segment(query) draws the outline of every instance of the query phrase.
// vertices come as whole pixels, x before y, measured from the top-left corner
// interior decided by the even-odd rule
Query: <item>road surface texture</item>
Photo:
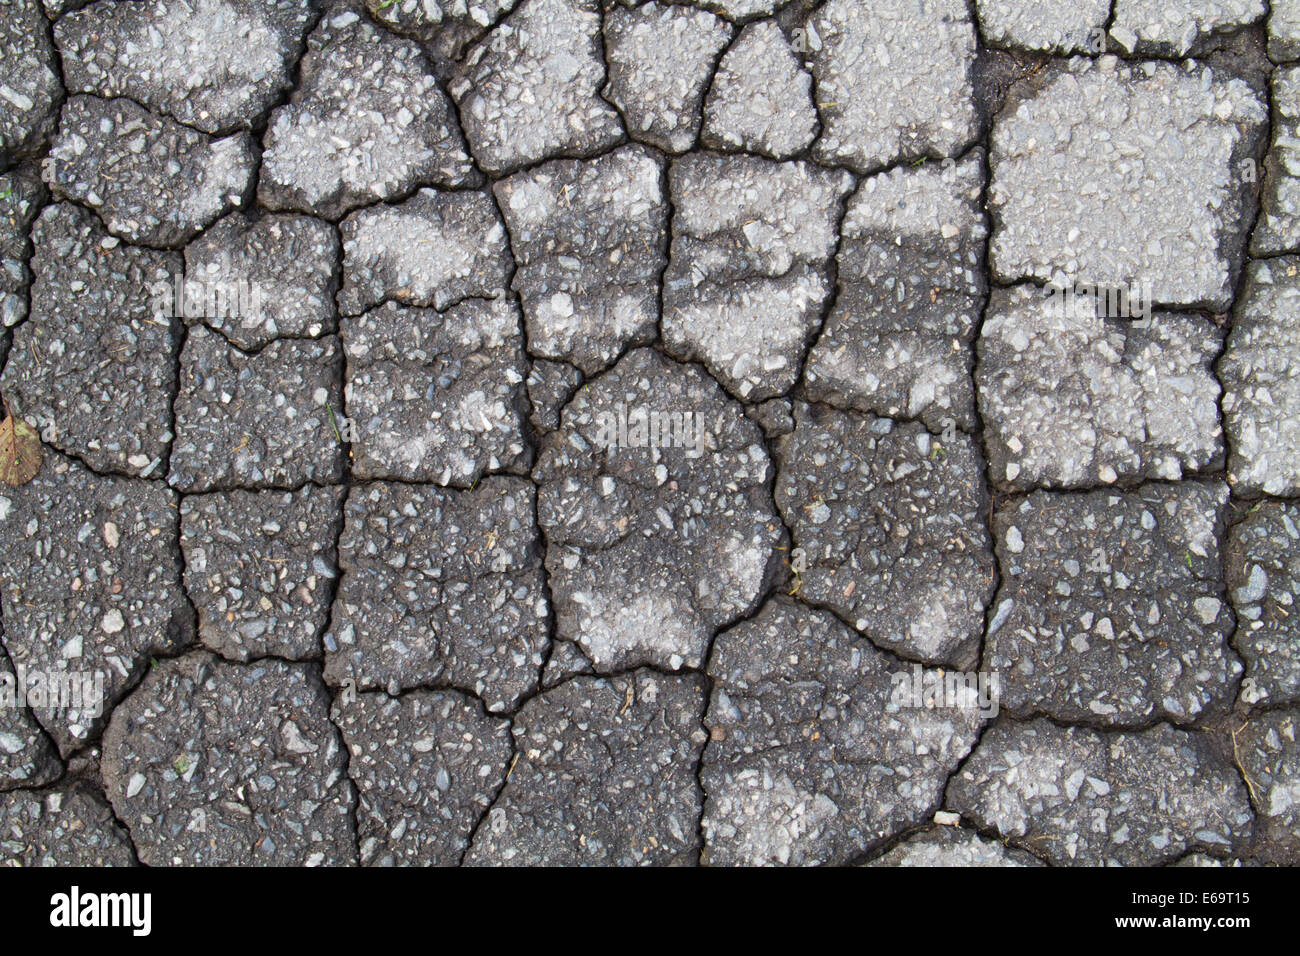
[[[0,862],[11,864],[519,865],[523,864],[1242,865],[1300,863],[1300,0],[23,0],[6,0],[0,18],[0,394],[42,438],[39,472],[0,491]]]

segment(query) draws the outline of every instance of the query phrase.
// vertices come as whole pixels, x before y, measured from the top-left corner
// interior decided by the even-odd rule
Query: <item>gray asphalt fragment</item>
[[[189,240],[219,217],[244,202],[256,168],[252,140],[246,132],[217,138],[149,112],[130,100],[76,95],[67,100],[62,109],[59,128],[48,155],[42,162],[43,177],[56,196],[81,203],[98,213],[110,233],[134,244],[174,247]]]
[[[706,737],[700,722],[705,687],[699,675],[667,676],[646,669],[611,678],[577,677],[527,702],[512,725],[518,759],[513,765],[504,788],[476,833],[465,862],[471,865],[688,865],[695,862],[699,849],[700,792],[693,772]]]
[[[702,666],[711,634],[752,609],[767,580],[780,532],[768,489],[772,466],[759,429],[700,369],[671,361],[651,350],[633,350],[604,375],[581,388],[563,413],[561,429],[545,437],[533,476],[538,485],[538,520],[547,540],[546,564],[555,601],[557,637],[577,642],[600,672],[648,663],[673,670]]]
[[[1190,848],[1226,850],[1251,835],[1252,819],[1246,789],[1236,771],[1217,754],[1205,737],[1161,725],[1143,732],[1106,734],[1082,727],[1062,728],[1042,719],[1027,723],[1001,722],[983,735],[975,752],[948,786],[948,806],[982,828],[987,827],[1059,865],[1153,865],[1174,860]]]
[[[829,608],[880,646],[926,662],[964,667],[975,661],[995,575],[991,541],[981,519],[989,509],[978,448],[966,435],[934,436],[920,424],[841,412],[824,406],[796,406],[796,428],[787,441],[774,495],[806,567],[798,578],[798,597]]]
[[[985,665],[1003,676],[1005,705],[1071,722],[1133,726],[1156,718],[1184,723],[1228,708],[1241,665],[1226,644],[1234,623],[1221,572],[1219,544],[1228,489],[1219,483],[1155,484],[1127,492],[1096,491],[1084,494],[1037,492],[997,511],[993,524],[1003,576],[985,648]]]
[[[972,747],[982,718],[976,706],[945,708],[913,707],[896,693],[896,673],[911,683],[911,668],[883,654],[828,613],[783,602],[769,602],[757,616],[718,636],[708,671],[714,682],[706,722],[711,732],[700,780],[707,796],[702,825],[706,840],[705,861],[720,865],[807,865],[847,862],[872,843],[924,820],[940,802],[945,780]]]
[[[142,860],[146,865],[309,866],[356,864],[351,815],[356,802],[355,788],[345,773],[345,757],[339,732],[329,721],[328,700],[316,666],[268,659],[244,667],[198,652],[154,666],[139,689],[116,711],[105,735],[102,767],[106,791],[117,817],[126,824]]]
[[[490,477],[465,491],[380,482],[356,485],[348,495],[339,547],[340,581],[332,613],[331,630],[324,637],[326,677],[334,687],[349,681],[358,689],[382,688],[394,696],[412,687],[453,687],[477,695],[494,714],[511,709],[536,687],[548,641],[549,604],[543,582],[541,549],[534,520],[534,489],[518,478]]]

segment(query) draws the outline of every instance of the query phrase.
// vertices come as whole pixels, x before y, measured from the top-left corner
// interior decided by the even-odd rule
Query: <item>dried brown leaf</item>
[[[0,423],[0,482],[13,486],[23,485],[33,480],[39,471],[44,454],[39,435],[29,423],[11,412],[6,402],[5,407],[6,417]]]

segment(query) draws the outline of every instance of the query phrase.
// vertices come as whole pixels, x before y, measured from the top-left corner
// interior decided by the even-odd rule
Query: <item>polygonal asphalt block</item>
[[[1076,53],[1101,52],[1112,0],[976,0],[980,27],[986,40],[997,46],[1058,53]]]
[[[1110,25],[1109,37],[1123,52],[1176,57],[1185,56],[1204,41],[1217,34],[1240,30],[1263,18],[1266,12],[1265,0],[1116,0],[1113,19]]]
[[[519,263],[511,286],[520,295],[528,324],[530,350],[538,356],[569,361],[590,375],[603,369],[630,345],[647,345],[657,332],[660,284],[665,264],[668,214],[661,165],[652,152],[642,146],[630,146],[590,161],[558,160],[499,181],[494,188],[511,237],[511,245]]]
[[[0,167],[7,166],[21,155],[35,153],[44,143],[52,131],[56,120],[55,103],[64,91],[56,67],[55,51],[50,41],[47,22],[37,0],[15,0],[7,4],[4,16],[0,21],[0,61],[6,66],[0,84]]]
[[[269,656],[291,659],[317,659],[321,653],[319,636],[328,625],[330,604],[337,576],[335,546],[341,523],[342,488],[319,488],[308,485],[297,491],[245,491],[185,496],[180,507],[180,546],[185,559],[185,588],[198,613],[199,639],[204,646],[230,660],[243,661]]]
[[[548,690],[564,682],[577,675],[591,675],[596,672],[591,662],[576,644],[570,641],[557,640],[552,642],[551,652],[542,675],[541,686],[542,690]]]
[[[1228,478],[1237,492],[1293,495],[1300,491],[1300,417],[1294,413],[1300,405],[1300,380],[1294,372],[1300,357],[1300,257],[1282,257],[1250,264],[1238,304],[1235,320],[1227,338],[1227,347],[1216,369],[1224,386],[1222,405],[1229,452]]]
[[[406,305],[431,306],[441,311],[468,297],[494,298],[505,294],[511,260],[506,233],[492,198],[482,192],[448,192],[424,188],[408,199],[395,205],[380,205],[353,213],[340,224],[344,254],[342,287],[337,300],[342,315],[357,315],[389,299]]]
[[[706,11],[653,0],[638,7],[615,6],[606,13],[604,25],[608,79],[603,93],[623,114],[631,138],[655,145],[669,153],[681,153],[693,147],[701,126],[701,106],[718,57],[732,35],[728,23]]]
[[[470,50],[450,86],[471,151],[481,166],[491,174],[502,174],[550,157],[591,155],[617,143],[625,135],[617,111],[598,95],[605,76],[601,53],[601,18],[596,0],[522,0],[513,12],[486,38]]]
[[[331,714],[350,752],[349,775],[358,790],[357,835],[361,866],[458,866],[476,827],[504,781],[512,753],[509,721],[485,714],[480,703],[456,691],[418,691],[394,698],[381,693],[362,693],[349,700],[337,697]]]
[[[1300,0],[1270,0],[1269,8],[1267,49],[1269,57],[1276,62],[1284,62],[1300,58]]]
[[[793,402],[783,398],[774,398],[755,406],[746,407],[745,412],[747,416],[758,424],[767,438],[771,440],[788,434],[794,430]]]
[[[128,836],[114,818],[111,809],[99,795],[83,785],[39,791],[18,791],[0,794],[0,866],[43,867],[123,867],[136,865],[135,855]]]
[[[818,119],[812,98],[812,80],[792,51],[781,28],[771,20],[747,25],[722,57],[704,106],[703,141],[707,147],[741,149],[780,159],[790,158],[811,144],[817,131]]]
[[[1266,846],[1267,861],[1294,866],[1300,859],[1300,741],[1296,738],[1300,730],[1300,712],[1289,710],[1256,715],[1248,719],[1239,727],[1234,723],[1233,742],[1240,770],[1247,783],[1257,813],[1259,837]]]
[[[795,411],[796,427],[784,449],[775,491],[775,500],[790,528],[804,565],[796,580],[797,595],[812,604],[830,608],[878,645],[930,663],[966,666],[975,660],[994,581],[994,560],[984,520],[989,508],[981,458],[973,441],[960,432],[940,439],[919,424],[845,413],[825,406],[797,405]]]
[[[492,300],[468,299],[442,313],[429,309],[408,308],[389,302],[358,317],[343,319],[341,336],[347,357],[346,404],[352,427],[352,473],[358,478],[388,478],[471,487],[483,473],[525,467],[524,412],[526,364],[518,306],[510,299]]]
[[[1066,721],[1131,726],[1156,718],[1185,722],[1228,708],[1241,666],[1226,644],[1234,625],[1222,578],[1219,544],[1228,489],[1220,483],[1150,484],[1129,492],[1037,493],[999,509],[993,520],[1003,578],[986,640],[985,666],[1002,674],[1005,706]]]
[[[1043,718],[1026,723],[1002,721],[983,735],[973,755],[948,785],[947,805],[981,828],[989,828],[1059,865],[1099,866],[1104,865],[1149,866],[1174,860],[1190,848],[1228,849],[1251,834],[1252,816],[1245,788],[1233,767],[1222,758],[1204,735],[1177,730],[1162,724],[1141,732],[1103,733],[1083,727],[1060,728]]]
[[[983,837],[969,830],[946,826],[940,826],[907,838],[886,854],[866,864],[871,867],[1040,867],[1046,865],[1029,853]]]
[[[756,17],[769,15],[788,3],[788,0],[684,0],[684,2],[698,8],[711,11],[734,21],[747,21]],[[629,0],[622,0],[625,4]]]
[[[64,103],[58,133],[42,165],[43,177],[56,196],[86,205],[100,215],[110,233],[134,244],[172,247],[188,241],[224,213],[242,203],[257,167],[251,137],[243,132],[221,138],[212,137],[170,119],[153,115],[126,98],[108,99],[75,94]]]
[[[756,157],[696,154],[674,161],[669,175],[674,212],[671,256],[663,287],[663,334],[666,347],[676,358],[701,360],[728,390],[744,401],[757,401],[787,392],[797,381],[805,352],[832,286],[826,269],[836,247],[842,200],[852,187],[852,176],[804,162],[777,163]]]
[[[1247,704],[1300,703],[1300,616],[1295,612],[1300,592],[1300,509],[1291,503],[1264,500],[1253,505],[1240,522],[1230,527],[1225,548],[1225,581],[1238,624],[1232,644],[1247,662],[1240,697]]]
[[[202,321],[242,349],[255,351],[279,337],[316,337],[336,330],[334,295],[339,283],[340,244],[335,228],[321,219],[293,214],[272,214],[254,218],[234,213],[218,221],[185,248],[186,271],[181,298],[186,321]]]
[[[194,638],[194,615],[182,589],[176,497],[158,482],[96,475],[47,448],[39,475],[30,483],[0,492],[0,546],[7,557],[3,591],[4,642],[14,668],[40,674],[50,687],[57,681],[61,691],[32,712],[65,755],[96,736],[111,708],[141,674],[153,654],[175,653]]]
[[[547,647],[549,610],[536,525],[533,486],[519,478],[488,477],[467,491],[378,482],[355,485],[349,492],[338,555],[342,576],[335,599],[330,632],[325,635],[326,678],[339,687],[351,680],[358,689],[384,688],[393,696],[410,687],[453,687],[477,695],[493,714],[512,708],[537,685]]]
[[[1181,479],[1185,472],[1212,471],[1223,466],[1224,442],[1218,404],[1221,389],[1211,367],[1222,349],[1223,333],[1204,317],[1157,312],[1146,319],[1108,318],[1090,297],[1052,297],[1033,285],[993,291],[978,342],[977,386],[993,480],[1010,488],[1091,487],[1142,478]]]
[[[0,390],[42,432],[49,443],[98,470],[159,478],[172,440],[172,402],[176,392],[175,368],[181,340],[181,323],[170,319],[156,292],[181,273],[181,256],[126,245],[108,235],[93,214],[72,204],[60,203],[45,208],[35,223],[30,319],[16,330],[13,349],[0,384]]]
[[[689,865],[697,862],[701,795],[693,772],[706,739],[701,723],[705,689],[700,675],[668,676],[646,669],[611,678],[577,677],[526,702],[512,724],[518,758],[501,793],[475,835],[465,862],[475,865]]]
[[[458,186],[477,178],[449,102],[416,42],[396,37],[346,8],[329,12],[309,38],[297,90],[289,102],[273,111],[266,135],[258,197],[268,208],[298,210],[334,220],[362,205],[394,199],[424,185]]]
[[[1300,68],[1276,69],[1271,79],[1273,113],[1276,123],[1272,144],[1265,159],[1260,213],[1252,234],[1250,248],[1253,255],[1263,256],[1300,250],[1300,178],[1296,173],[1300,159]],[[1296,13],[1300,17],[1300,4]]]
[[[1099,59],[1075,58],[1018,89],[993,124],[989,210],[996,224],[989,256],[995,280],[1010,282],[1025,279],[1149,287],[1154,303],[1226,308],[1249,225],[1254,186],[1241,174],[1266,126],[1267,112],[1260,96],[1245,83],[1200,64],[1124,63],[1106,55]]]
[[[312,0],[182,0],[170,3],[160,0],[124,4],[101,0],[59,19],[53,30],[62,58],[63,76],[70,92],[125,97],[210,134],[252,125],[291,84],[290,71],[314,12]]]
[[[982,259],[988,230],[980,204],[983,185],[983,154],[979,150],[960,163],[928,164],[918,169],[900,168],[864,180],[848,203],[837,257],[839,291],[820,337],[810,353],[804,374],[808,398],[885,415],[920,419],[936,432],[951,425],[970,431],[976,425],[969,348],[986,290]]]
[[[44,187],[33,167],[21,167],[0,176],[0,329],[6,331],[26,317],[28,309],[27,290],[31,280],[31,273],[28,264],[32,254],[29,231],[46,195]]]
[[[961,0],[935,0],[919,8],[909,0],[878,0],[867,5],[855,0],[828,0],[808,22],[807,37],[817,89],[818,107],[825,127],[814,149],[819,159],[869,172],[908,156],[955,156],[977,137],[978,125],[970,77],[975,62],[976,39],[967,4]]]
[[[473,3],[463,0],[364,0],[365,7],[370,16],[389,30],[418,40],[447,64],[461,57],[466,46],[480,37],[518,5],[519,0],[477,0]]]
[[[155,665],[139,688],[114,713],[104,739],[102,769],[106,792],[118,818],[125,823],[145,865],[319,866],[355,864],[356,857],[351,815],[356,800],[338,730],[329,722],[329,703],[316,666],[267,659],[245,666],[225,662],[206,653],[195,653]]]
[[[25,672],[16,672],[7,655],[0,649],[0,791],[24,787],[39,787],[58,779],[64,772],[58,753],[29,708],[30,695]],[[0,842],[5,837],[0,829]]]
[[[781,533],[768,490],[772,467],[758,427],[698,368],[675,363],[650,350],[633,350],[604,375],[583,386],[563,412],[561,429],[546,436],[532,477],[538,484],[538,520],[547,542],[546,564],[556,612],[556,636],[577,642],[600,672],[647,664],[672,669],[701,666],[709,639],[716,631],[751,610],[763,590]]]
[[[532,367],[527,380],[527,387],[531,407],[530,420],[534,428],[541,432],[552,431],[559,427],[562,409],[570,400],[583,379],[581,371],[565,363],[539,359],[532,362]]]
[[[847,862],[873,842],[923,820],[940,802],[945,781],[974,744],[982,718],[977,706],[912,707],[895,689],[912,681],[912,669],[880,652],[826,612],[784,602],[769,602],[757,616],[718,636],[708,668],[714,683],[706,722],[711,734],[703,759],[705,862],[721,865],[810,865]]]
[[[342,407],[341,352],[336,338],[277,340],[253,355],[241,351],[202,324],[190,330],[180,359],[180,394],[175,404],[176,436],[167,481],[180,491],[191,493],[230,488],[293,488],[307,481],[338,484],[343,478],[344,447],[336,423]]]

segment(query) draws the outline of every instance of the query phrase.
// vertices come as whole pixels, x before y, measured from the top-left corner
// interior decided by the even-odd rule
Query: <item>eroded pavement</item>
[[[1300,2],[648,0],[13,0],[0,24],[0,394],[42,437],[37,476],[0,490],[0,859],[7,864],[548,865],[1036,865],[1300,863],[1300,65]]]

